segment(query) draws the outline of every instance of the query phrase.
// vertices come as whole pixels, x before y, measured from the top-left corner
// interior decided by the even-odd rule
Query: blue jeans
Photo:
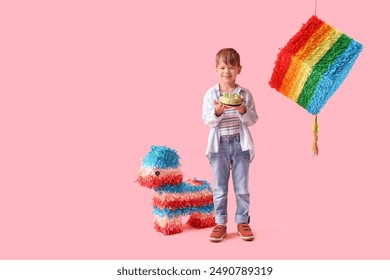
[[[236,200],[237,209],[236,210],[235,221],[237,224],[244,223],[249,223],[249,215],[250,195],[248,191],[248,181],[250,158],[249,151],[242,151],[241,147],[239,133],[231,136],[221,136],[219,148],[219,152],[211,154],[209,159],[214,173],[214,202],[216,223],[221,224],[226,224],[228,221],[227,205],[228,199],[228,188],[230,173],[231,169],[233,184]]]

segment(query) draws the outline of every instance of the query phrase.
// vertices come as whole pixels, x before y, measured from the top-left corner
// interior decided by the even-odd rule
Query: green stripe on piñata
[[[309,105],[310,101],[314,94],[323,74],[327,71],[330,66],[337,58],[345,50],[352,40],[352,39],[344,34],[343,33],[335,43],[328,51],[313,68],[313,70],[306,82],[302,91],[299,96],[297,103],[306,109]]]

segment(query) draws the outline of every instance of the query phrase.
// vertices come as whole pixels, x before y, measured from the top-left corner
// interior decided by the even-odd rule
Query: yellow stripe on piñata
[[[342,34],[341,32],[333,28],[332,28],[331,32],[330,32],[328,37],[314,50],[306,60],[305,63],[306,63],[311,66],[311,68],[322,58],[331,47],[339,38]]]
[[[306,81],[310,75],[312,68],[319,60],[323,56],[327,50],[323,46],[331,35],[334,28],[329,25],[325,23],[308,41],[304,47],[305,51],[301,56],[300,65],[297,70],[295,81],[289,93],[288,97],[296,102],[297,101]]]
[[[332,27],[325,23],[309,38],[309,39],[291,58],[290,66],[283,80],[280,90],[283,94],[290,98],[291,98],[291,92],[294,85],[298,80],[298,82],[302,79],[298,75],[299,75],[302,61],[306,59],[310,54],[317,46],[319,39],[324,40],[330,31],[331,31]]]
[[[321,40],[321,42],[310,54],[302,63],[298,73],[296,74],[298,75],[297,80],[294,85],[290,93],[289,99],[290,98],[296,102],[297,102],[300,94],[305,84],[311,73],[314,66],[326,53],[342,34],[342,33],[333,28],[332,28],[325,39],[326,40]]]
[[[339,39],[342,34],[341,32],[333,28],[332,29],[329,35],[310,55],[306,60],[302,62],[301,68],[303,72],[300,80],[296,87],[294,87],[290,98],[297,102],[307,80],[311,74],[314,67],[319,61],[328,51],[335,43]]]
[[[324,22],[324,24],[292,58],[291,64],[281,87],[282,93],[297,103],[300,94],[307,80],[311,73],[314,66],[325,54],[338,39],[342,34],[342,33]]]

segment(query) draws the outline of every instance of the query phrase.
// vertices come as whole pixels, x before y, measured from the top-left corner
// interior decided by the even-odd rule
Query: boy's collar
[[[214,88],[216,91],[220,91],[219,83],[217,83],[214,87]],[[236,84],[238,93],[240,93],[242,89],[240,85],[238,84]]]

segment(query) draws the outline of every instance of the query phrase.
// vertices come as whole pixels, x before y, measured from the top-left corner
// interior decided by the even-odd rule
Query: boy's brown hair
[[[225,49],[221,49],[216,55],[216,68],[218,65],[221,58],[223,62],[228,65],[238,66],[242,66],[240,64],[240,56],[236,50],[232,48],[223,48]]]

